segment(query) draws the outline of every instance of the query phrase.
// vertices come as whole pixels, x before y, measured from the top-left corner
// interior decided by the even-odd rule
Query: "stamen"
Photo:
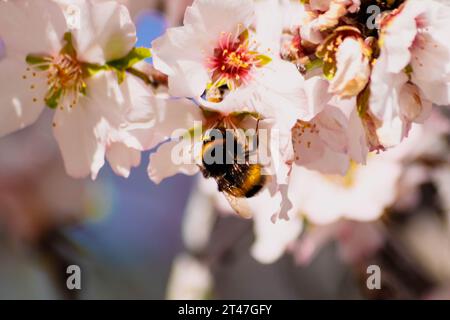
[[[85,85],[83,77],[82,65],[76,58],[68,54],[63,53],[54,57],[38,57],[32,61],[33,63],[33,68],[32,77],[38,77],[39,73],[43,73],[42,76],[45,77],[48,90],[44,99],[47,105],[52,108],[58,107],[60,99],[69,96],[73,99],[71,107],[75,106],[77,103],[79,94],[84,91]],[[36,88],[35,84],[31,84],[30,89],[32,90]],[[25,71],[30,72],[32,68],[28,67]],[[25,81],[27,78],[27,74],[22,76]],[[64,106],[59,106],[62,111]],[[36,98],[32,101],[37,102]]]
[[[230,90],[248,82],[251,78],[251,73],[254,68],[261,66],[261,60],[260,55],[251,49],[247,36],[242,36],[246,31],[243,27],[243,25],[239,25],[236,33],[228,33],[222,32],[217,47],[214,51],[214,55],[207,60],[207,66],[212,74],[212,86],[221,86],[226,84]]]

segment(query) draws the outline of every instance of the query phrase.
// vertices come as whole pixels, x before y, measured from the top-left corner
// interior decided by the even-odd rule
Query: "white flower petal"
[[[194,163],[193,146],[192,142],[188,139],[184,139],[180,141],[171,141],[164,144],[159,147],[156,152],[150,155],[150,163],[148,169],[148,175],[152,181],[158,184],[164,179],[175,175],[179,173],[190,175],[196,174],[199,170],[198,166]],[[186,159],[181,159],[180,153],[174,153],[181,150],[186,155]]]
[[[356,161],[357,163],[365,165],[366,161],[369,151],[369,149],[365,132],[363,125],[356,109],[350,115],[348,130],[348,153],[352,160]]]
[[[339,108],[329,105],[308,124],[300,124],[292,131],[295,157],[295,165],[302,166],[325,173],[332,174],[345,174],[349,166],[349,157],[348,153],[349,137],[349,121],[344,113]]]
[[[368,58],[364,55],[361,41],[347,36],[339,47],[336,54],[337,66],[337,71],[334,77],[331,81],[329,90],[330,92],[338,95],[343,98],[351,97],[355,96],[364,89],[368,82],[371,70],[370,69]]]
[[[152,106],[146,109],[147,113],[144,117],[144,122],[134,123],[131,121],[129,128],[129,133],[137,139],[141,143],[144,150],[149,150],[171,137],[175,138],[178,132],[195,127],[202,123],[203,119],[201,109],[191,101],[186,99],[170,99],[159,97],[150,97],[147,102]]]
[[[127,178],[129,177],[131,168],[139,166],[141,159],[141,151],[134,149],[128,147],[123,144],[119,143],[112,143],[108,148],[106,152],[106,157],[113,171],[118,175]]]
[[[414,79],[414,83],[420,88],[424,96],[429,100],[438,105],[450,105],[450,78],[447,82],[439,81],[434,82],[432,81],[425,81]]]
[[[398,113],[399,108],[398,103],[398,92],[403,85],[409,80],[405,73],[390,73],[386,72],[387,64],[387,56],[382,54],[375,64],[372,72],[370,88],[371,94],[369,100],[369,106],[372,113],[379,119],[385,119],[387,114],[391,114],[394,118]]]
[[[74,44],[80,60],[91,63],[104,64],[105,62],[121,58],[128,54],[136,43],[136,30],[128,11],[126,7],[115,1],[109,1],[101,2],[90,0],[75,0],[68,3],[65,1],[61,1],[61,5],[65,10],[66,15],[71,13],[70,8],[77,8],[78,12],[76,14],[79,20],[72,30],[74,37]]]
[[[435,40],[432,33],[423,33],[418,36],[416,42],[418,43],[411,48],[413,58],[411,60],[411,66],[413,71],[412,76],[414,82],[419,81],[437,82],[438,81],[449,81],[450,73],[450,45],[446,38],[444,43]]]
[[[309,163],[303,166],[306,168],[317,171],[324,174],[330,174],[345,175],[349,168],[350,164],[349,157],[347,154],[335,152],[330,149],[326,148],[322,156],[315,161]]]
[[[305,82],[301,74],[293,64],[276,58],[262,71],[263,75],[256,80],[260,96],[260,101],[255,101],[255,110],[262,115],[274,119],[284,127],[288,129],[292,128],[298,119],[308,120],[314,117],[316,111],[312,108],[320,108],[320,105],[312,107],[314,101],[310,101],[308,94],[314,95],[317,91],[315,90],[320,86],[318,82],[312,79],[310,86],[314,87],[313,91],[309,91],[310,87],[304,88]]]
[[[202,95],[210,78],[208,73],[203,63],[199,63],[195,61],[185,61],[181,64],[175,65],[173,69],[176,75],[172,76],[169,76],[168,82],[169,84],[169,92],[172,96],[179,97],[198,97]]]
[[[122,143],[128,147],[141,150],[142,145],[138,138],[125,128],[128,123],[127,114],[131,108],[127,82],[119,86],[114,72],[103,72],[86,80],[87,90],[87,96],[80,96],[77,104],[70,108],[61,100],[61,108],[56,111],[54,122],[54,133],[60,147],[68,173],[75,177],[83,177],[91,173],[91,177],[95,179],[104,162],[105,151],[107,147],[115,143]],[[125,81],[135,81],[129,79]]]
[[[184,19],[184,25],[193,25],[199,32],[209,34],[213,39],[217,39],[221,32],[236,32],[239,24],[241,25],[241,29],[247,28],[253,21],[255,12],[255,8],[252,0],[229,0],[225,1],[219,0],[195,0],[192,6],[187,8]]]
[[[385,209],[391,205],[395,201],[397,193],[397,186],[398,180],[402,171],[402,166],[398,163],[394,161],[387,161],[380,159],[372,158],[369,162],[367,166],[361,166],[356,175],[355,179],[357,183],[353,189],[353,193],[348,195],[346,202],[346,211],[344,213],[346,218],[361,221],[373,221],[377,219],[383,214]],[[380,179],[381,175],[384,178]]]
[[[291,197],[297,210],[304,213],[315,224],[330,224],[343,218],[361,221],[372,221],[378,219],[389,206],[395,201],[398,181],[402,168],[399,163],[390,159],[375,156],[368,161],[366,166],[352,167],[347,177],[324,175],[301,167],[295,166],[291,175],[292,182],[290,187],[293,193]],[[385,178],[380,180],[380,174]]]
[[[200,33],[199,35],[195,29],[190,26],[185,26],[181,27],[168,29],[166,34],[152,42],[153,61],[155,68],[169,76],[169,90],[172,95],[180,97],[197,97],[203,94],[209,79],[209,75],[206,69],[206,53],[200,49],[203,40]]]
[[[33,78],[32,73],[27,73],[26,79],[22,79],[26,72],[27,65],[24,60],[22,61],[16,59],[8,58],[0,61],[0,86],[1,90],[0,99],[0,137],[34,123],[44,109],[44,105],[43,98],[46,91],[46,84],[45,79]]]
[[[99,117],[92,108],[86,107],[81,103],[71,110],[57,110],[55,114],[53,131],[60,148],[67,173],[71,176],[77,178],[82,178],[91,175],[92,179],[95,179],[100,169],[104,165],[105,143],[100,142],[96,137],[93,129],[98,125]]]
[[[412,45],[417,33],[417,26],[415,18],[423,9],[421,2],[424,1],[415,2],[413,5],[411,1],[408,1],[401,11],[397,13],[394,17],[391,17],[386,27],[382,29],[380,38],[383,44],[382,50],[386,52],[387,57],[386,72],[398,73],[404,69],[411,60],[411,53],[409,49]]]
[[[268,264],[272,263],[279,259],[285,252],[289,244],[296,240],[301,233],[303,225],[301,220],[297,217],[293,218],[288,221],[284,220],[279,220],[274,223],[271,220],[273,213],[278,211],[277,204],[280,201],[276,201],[270,196],[268,191],[264,191],[264,194],[258,197],[259,204],[255,212],[254,219],[254,223],[255,241],[251,248],[251,253],[254,258],[261,263]]]
[[[53,54],[59,52],[63,35],[67,30],[65,19],[61,9],[53,1],[47,0],[13,0],[15,1],[0,2],[0,38],[2,38],[6,49],[6,56],[16,59],[18,55],[25,57],[29,54],[44,54],[42,53]]]
[[[108,145],[115,142],[120,142],[131,148],[143,151],[144,145],[147,141],[143,136],[136,135],[127,127],[134,121],[145,121],[145,110],[152,108],[151,91],[146,89],[142,81],[128,74],[124,82],[119,85],[115,72],[103,72],[86,80],[87,90],[87,97],[81,97],[80,100],[87,112],[89,112],[95,124],[94,128],[96,137],[103,143]],[[146,125],[140,123],[138,127]]]
[[[188,25],[188,26],[169,28],[164,35],[158,38],[152,42],[153,63],[156,69],[172,77],[176,73],[173,69],[181,55],[181,53],[185,60],[192,60],[200,62],[203,62],[204,55],[201,52],[201,50],[197,50],[197,46],[200,45],[197,41],[202,39],[196,32],[196,31],[193,27]]]

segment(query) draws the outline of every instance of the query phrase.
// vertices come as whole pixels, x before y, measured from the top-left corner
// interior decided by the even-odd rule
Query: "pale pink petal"
[[[423,11],[421,3],[416,3],[412,4],[409,0],[399,13],[397,13],[392,17],[388,17],[387,25],[382,28],[380,38],[382,42],[382,55],[384,50],[387,57],[386,72],[398,73],[404,69],[408,65],[411,60],[411,53],[409,49],[412,45],[417,33],[416,16]]]
[[[433,82],[449,80],[448,78],[450,73],[448,66],[450,62],[450,46],[447,42],[442,44],[440,41],[436,41],[431,33],[422,33],[417,37],[414,45],[411,49],[412,53],[411,65],[413,72],[413,78],[414,82],[418,80],[423,81]]]
[[[347,155],[348,147],[348,120],[342,111],[336,107],[332,106],[328,106],[325,110],[320,113],[308,124],[299,124],[292,132],[295,157],[295,164],[299,166],[304,166],[311,169],[320,171],[324,173],[330,173],[345,174],[349,165],[349,156]]]
[[[369,100],[369,106],[371,111],[378,119],[391,120],[398,115],[399,106],[398,105],[398,97],[400,88],[409,80],[405,73],[390,73],[386,72],[387,66],[387,56],[382,54],[374,66],[371,78],[371,85],[370,89],[371,93]]]
[[[356,109],[350,114],[348,129],[348,153],[351,158],[358,163],[362,164],[366,164],[366,160],[369,152],[369,148],[367,142],[365,131],[360,118]]]
[[[382,121],[382,123],[380,127],[376,129],[376,133],[380,142],[383,146],[387,148],[394,147],[401,143],[405,137],[405,133],[410,128],[405,127],[405,123],[398,117],[393,117],[389,116],[387,120]]]
[[[335,174],[344,176],[347,172],[350,166],[349,156],[347,154],[336,152],[328,148],[327,147],[321,157],[316,160],[306,164],[303,167],[320,172],[324,174]]]
[[[107,145],[116,142],[124,143],[128,147],[140,150],[144,150],[144,145],[147,141],[143,136],[134,135],[128,127],[132,121],[145,121],[145,109],[153,107],[151,97],[152,95],[150,90],[146,90],[142,81],[128,74],[123,83],[119,85],[115,72],[103,72],[86,80],[87,90],[87,97],[80,97],[80,102],[84,105],[85,111],[89,113],[94,125],[93,129],[98,140]],[[144,123],[139,123],[138,127],[144,126]]]
[[[184,19],[184,25],[193,25],[200,33],[210,34],[213,39],[215,39],[219,36],[221,32],[236,32],[238,29],[238,25],[240,25],[241,31],[253,22],[255,12],[255,8],[252,0],[229,0],[225,1],[219,0],[195,0],[192,6],[187,8]]]
[[[209,79],[209,75],[206,66],[206,53],[197,47],[201,45],[202,37],[190,26],[174,28],[167,29],[166,34],[152,42],[153,61],[155,68],[169,76],[169,90],[172,95],[180,97],[197,97],[203,94]]]
[[[152,153],[150,157],[150,163],[148,169],[148,173],[151,180],[158,184],[164,179],[175,175],[179,173],[189,175],[195,175],[199,170],[199,168],[195,162],[192,142],[188,139],[179,141],[174,141],[168,142],[160,146],[155,153]],[[181,152],[184,152],[185,156],[183,160]]]
[[[275,262],[277,260],[283,255],[290,243],[297,239],[302,230],[303,225],[302,220],[296,217],[288,221],[284,220],[279,220],[275,223],[271,222],[271,217],[279,208],[279,201],[270,196],[269,192],[265,191],[260,195],[258,197],[258,204],[251,207],[255,210],[254,219],[253,217],[254,225],[255,241],[251,248],[251,253],[254,258],[261,263],[268,264]]]
[[[203,63],[199,63],[195,61],[185,61],[181,64],[175,65],[173,69],[174,71],[174,76],[169,76],[168,82],[169,84],[169,92],[172,96],[177,97],[198,97],[202,95],[210,79],[209,75]]]
[[[338,95],[343,98],[355,96],[363,90],[369,81],[370,72],[369,59],[364,55],[362,45],[363,47],[362,40],[358,40],[350,37],[347,37],[339,47],[336,54],[337,66],[337,71],[334,77],[331,81],[329,90],[330,92]]]
[[[47,0],[16,0],[14,1],[0,2],[0,36],[5,46],[6,57],[18,58],[19,54],[21,58],[25,58],[29,54],[53,54],[59,52],[63,35],[67,30],[65,19],[61,9],[53,1]]]
[[[98,114],[92,114],[93,110],[84,108],[84,105],[77,105],[75,108],[56,111],[54,119],[54,127],[53,129],[55,137],[58,142],[62,155],[67,173],[71,176],[77,178],[82,178],[91,175],[92,179],[95,179],[100,169],[104,165],[105,144],[97,140],[94,129],[99,121]]]
[[[8,58],[0,61],[0,86],[1,90],[0,99],[0,136],[3,136],[14,131],[21,129],[35,122],[43,110],[45,105],[43,100],[46,90],[46,84],[45,79],[33,78],[32,73],[26,73],[27,66],[24,60],[20,60]],[[27,74],[25,79],[22,77]]]
[[[324,155],[326,146],[316,131],[309,128],[295,128],[292,133],[293,141],[294,152],[296,156],[295,161],[297,165],[305,165],[316,161]]]
[[[56,112],[54,120],[54,133],[60,147],[68,174],[75,177],[83,177],[91,174],[92,179],[95,179],[104,162],[105,151],[108,146],[118,142],[139,150],[142,146],[139,140],[124,128],[127,123],[126,113],[129,109],[129,102],[121,89],[113,72],[103,72],[86,80],[87,90],[87,96],[80,96],[78,102],[72,108],[68,107],[69,103],[65,103],[64,99],[60,102],[60,107]]]
[[[438,105],[450,105],[450,78],[447,82],[439,81],[434,82],[430,81],[425,81],[414,79],[414,83],[419,86],[424,96],[429,100]]]
[[[400,112],[403,120],[407,122],[416,122],[416,123],[425,121],[429,116],[432,110],[432,103],[422,98],[421,93],[417,87],[418,86],[408,83],[401,88],[399,95]]]
[[[308,114],[313,117],[320,113],[324,109],[328,103],[332,99],[332,95],[329,94],[328,89],[329,86],[328,81],[319,76],[314,76],[304,81],[304,91],[306,95],[306,99]],[[305,121],[310,119],[304,118]]]
[[[80,60],[91,63],[104,64],[105,62],[121,58],[128,54],[136,43],[136,30],[126,7],[115,1],[111,1],[99,2],[91,0],[75,0],[67,4],[62,4],[62,8],[66,8],[66,14],[70,14],[71,10],[67,11],[67,5],[79,11],[75,13],[79,19],[73,27],[72,32],[74,36],[74,43]]]
[[[134,136],[141,144],[144,150],[152,149],[162,142],[176,135],[177,131],[193,128],[203,121],[201,109],[191,101],[186,99],[170,99],[158,97],[153,97],[148,100],[152,107],[148,108],[145,117],[145,122],[137,124],[130,121],[129,133]]]
[[[112,143],[108,148],[106,152],[106,157],[113,171],[118,175],[127,178],[129,177],[131,168],[139,166],[141,159],[141,152],[138,150],[130,148],[120,143]]]
[[[260,114],[267,118],[273,119],[280,125],[279,127],[288,130],[293,127],[298,119],[303,119],[307,120],[311,119],[314,115],[306,99],[303,87],[304,79],[293,64],[287,62],[280,59],[274,59],[268,66],[261,71],[264,74],[255,80],[255,84],[257,93],[253,94],[259,95],[259,99],[254,101],[254,109]]]
[[[397,191],[397,186],[398,180],[402,171],[402,165],[393,161],[384,161],[381,159],[371,159],[370,163],[366,166],[361,166],[357,172],[355,179],[358,183],[353,189],[351,195],[349,192],[346,199],[346,210],[342,213],[349,219],[354,219],[360,221],[372,221],[377,219],[383,214],[385,209],[395,202]],[[379,179],[381,175],[384,179]]]
[[[417,15],[416,22],[419,27],[421,32],[417,35],[413,45],[410,49],[412,54],[411,64],[413,71],[413,78],[420,80],[432,82],[442,81],[449,82],[450,66],[450,45],[448,41],[448,31],[450,19],[450,9],[448,5],[434,1],[419,1],[415,0],[408,5],[411,6],[423,6],[424,9]]]
[[[319,130],[318,134],[322,141],[333,151],[342,153],[346,153],[348,144],[347,140],[348,138],[347,134],[349,122],[344,113],[339,109],[333,106],[329,106],[322,112],[316,117],[315,122],[318,126]]]

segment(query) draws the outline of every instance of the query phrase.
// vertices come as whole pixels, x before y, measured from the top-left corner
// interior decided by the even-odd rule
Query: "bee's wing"
[[[225,192],[222,192],[232,208],[241,217],[245,219],[251,219],[253,216],[253,211],[250,207],[246,199],[247,198],[238,198],[231,195]]]

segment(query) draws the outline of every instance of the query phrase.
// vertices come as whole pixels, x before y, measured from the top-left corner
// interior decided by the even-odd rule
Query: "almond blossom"
[[[133,48],[136,41],[135,28],[129,16],[126,8],[113,1],[97,3],[90,0],[83,0],[72,2],[79,10],[79,23],[73,26],[69,25],[64,16],[64,0],[59,5],[49,0],[30,1],[26,0],[0,2],[0,35],[4,49],[4,58],[0,61],[2,96],[0,135],[5,135],[34,123],[46,106],[55,110],[53,121],[53,131],[62,153],[68,174],[75,177],[83,177],[89,174],[94,179],[102,166],[106,155],[116,173],[127,177],[130,167],[137,165],[140,160],[139,150],[143,149],[145,142],[126,128],[130,122],[128,118],[131,113],[136,114],[135,107],[142,110],[149,107],[147,99],[151,94],[142,79],[126,76],[122,70],[105,67],[106,62],[115,62],[114,66],[119,67],[121,62],[126,61],[127,55],[138,53]],[[140,123],[141,119],[135,117],[134,121]]]
[[[256,71],[268,62],[268,58],[257,52],[255,44],[249,36],[249,28],[254,18],[254,9],[252,1],[244,0],[221,1],[207,0],[196,0],[192,6],[187,8],[184,19],[184,27],[170,28],[165,35],[152,43],[155,67],[169,76],[169,91],[173,96],[199,97],[204,93],[208,86],[218,88],[224,84],[233,89],[247,83],[253,78]]]
[[[245,90],[251,101],[254,96],[265,95],[259,100],[284,99],[284,109],[293,112],[292,120],[301,112],[301,107],[297,102],[296,92],[301,88],[302,77],[298,73],[295,67],[281,60],[277,55],[278,51],[273,46],[272,37],[262,32],[254,32],[256,20],[256,7],[252,0],[233,0],[229,1],[207,0],[197,0],[186,10],[183,27],[169,28],[166,34],[152,43],[155,68],[169,76],[169,93],[174,96],[193,98],[200,104],[223,113],[238,111],[248,111],[261,113],[257,104],[243,101],[232,110],[224,108],[220,103],[226,95],[231,95],[236,91]],[[237,92],[239,99],[242,93]]]
[[[450,15],[448,6],[432,1],[422,1],[410,0],[383,18],[381,22],[380,41],[380,55],[374,66],[370,87],[371,93],[369,104],[371,112],[384,123],[379,129],[381,138],[387,146],[398,144],[401,140],[407,136],[412,123],[422,123],[430,114],[432,103],[441,104],[448,104],[450,100],[450,47],[447,40],[447,32]]]
[[[292,135],[294,151],[294,165],[316,170],[322,173],[346,175],[352,161],[359,163],[365,163],[367,155],[369,150],[365,141],[365,136],[364,129],[355,110],[351,108],[352,102],[349,103],[340,101],[332,102],[331,100],[312,120],[307,122],[299,120],[292,130]]]
[[[346,37],[338,47],[336,54],[336,72],[333,78],[330,82],[330,92],[344,98],[356,96],[364,89],[369,81],[371,69],[368,54],[366,53],[367,49],[365,44],[361,38]]]
[[[380,34],[381,57],[387,60],[385,67],[386,77],[392,74],[406,73],[412,83],[418,86],[428,100],[439,105],[449,104],[450,72],[450,46],[447,40],[447,31],[450,19],[449,6],[432,0],[428,1],[409,0],[382,20]]]
[[[306,6],[307,18],[302,23],[301,34],[304,39],[312,43],[320,43],[323,39],[322,31],[332,28],[337,26],[340,18],[344,17],[348,12],[353,13],[358,11],[360,7],[360,0],[310,0]]]

